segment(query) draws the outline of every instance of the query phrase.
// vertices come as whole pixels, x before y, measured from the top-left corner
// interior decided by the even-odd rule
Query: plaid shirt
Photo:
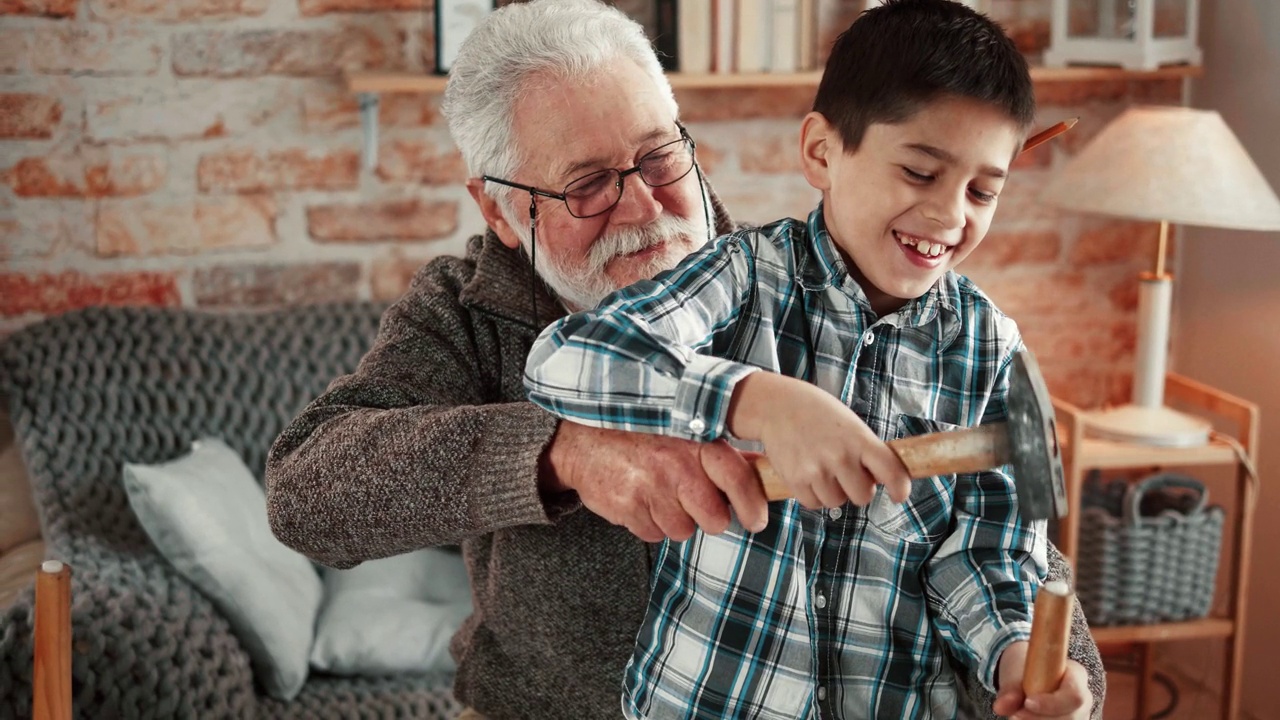
[[[866,510],[849,505],[824,511],[808,511],[793,500],[771,503],[768,529],[754,535],[735,522],[719,537],[698,533],[685,542],[666,541],[660,553],[646,619],[625,674],[622,703],[628,718],[942,718],[956,716],[958,687],[949,661],[966,662],[990,688],[1000,653],[1009,642],[1027,639],[1034,590],[1046,571],[1044,525],[1019,519],[1012,478],[1007,470],[916,480],[907,505],[876,501]],[[561,417],[596,426],[706,441],[725,437],[729,401],[737,380],[760,368],[807,380],[841,398],[884,440],[1004,419],[1011,359],[1022,343],[1015,325],[966,279],[949,272],[926,294],[878,320],[824,228],[821,205],[805,223],[790,219],[718,239],[670,272],[612,295],[599,309],[567,317],[544,331],[529,356],[525,381],[532,401]]]

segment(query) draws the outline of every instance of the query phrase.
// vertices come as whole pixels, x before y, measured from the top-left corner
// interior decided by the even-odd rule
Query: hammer
[[[1012,464],[1020,515],[1028,521],[1067,515],[1065,483],[1051,398],[1034,357],[1025,349],[1014,356],[1011,369],[1007,421],[962,430],[924,434],[888,442],[913,479],[947,474],[978,472]],[[1024,689],[1030,694],[1056,690],[1065,671],[1066,645],[1071,615],[1069,591],[1052,583],[1038,594],[1031,641],[1024,674]],[[771,501],[793,497],[766,457],[754,459],[755,469],[760,476],[767,499]],[[1050,612],[1045,605],[1052,600],[1055,604]]]
[[[946,474],[980,472],[1009,464],[1013,465],[1019,512],[1024,519],[1033,520],[1065,516],[1067,509],[1065,484],[1051,399],[1034,357],[1025,349],[1014,356],[1011,370],[1007,421],[962,430],[932,433],[898,439],[887,443],[898,456],[912,478],[923,478]],[[760,456],[754,462],[769,501],[791,498],[791,492],[775,471],[767,457]]]

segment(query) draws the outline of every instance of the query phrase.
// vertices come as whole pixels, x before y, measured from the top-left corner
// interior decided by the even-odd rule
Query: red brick
[[[79,0],[0,0],[0,15],[28,15],[52,17],[71,17],[75,15]]]
[[[783,173],[792,174],[801,172],[798,127],[787,133],[778,135],[756,136],[739,144],[740,164],[743,172],[752,173]]]
[[[453,185],[463,182],[466,178],[465,164],[459,152],[453,148],[442,149],[433,143],[401,140],[393,140],[383,144],[379,151],[379,160],[376,173],[382,180],[392,182],[410,182],[427,185]]]
[[[436,56],[436,48],[434,24],[432,23],[418,33],[419,60],[424,72],[435,72],[437,67]]]
[[[298,98],[269,81],[183,81],[172,87],[162,86],[152,81],[122,80],[95,87],[86,100],[87,135],[94,142],[179,140],[234,136],[271,125],[297,108]]]
[[[178,203],[166,205],[144,201],[106,201],[100,208],[97,225],[97,252],[104,256],[140,256],[170,253],[194,253],[227,249],[270,246],[276,241],[275,222],[277,210],[274,200],[266,196],[228,196],[198,200],[194,203]]]
[[[967,274],[993,299],[1002,310],[1015,318],[1030,316],[1059,316],[1103,311],[1107,309],[1106,301],[1096,296],[1094,279],[1082,271],[1071,269],[1035,273],[994,269],[972,268]]]
[[[1079,266],[1123,263],[1147,261],[1154,269],[1159,229],[1158,223],[1146,222],[1112,221],[1086,229],[1078,236],[1070,252],[1070,263]]]
[[[304,16],[313,16],[331,13],[410,11],[424,11],[434,4],[429,0],[298,0],[299,12]]]
[[[453,201],[428,201],[417,199],[406,199],[358,204],[329,204],[309,207],[306,211],[308,230],[314,240],[324,242],[415,241],[434,240],[448,237],[456,232],[458,227],[458,204]]]
[[[1052,174],[1048,170],[1034,169],[1023,169],[1010,175],[999,195],[998,205],[994,218],[997,228],[1015,224],[1022,226],[1039,226],[1061,222],[1063,212],[1044,201],[1043,192]]]
[[[245,149],[231,150],[202,156],[198,162],[197,179],[201,192],[228,192],[249,193],[281,189],[319,189],[332,190],[354,188],[358,182],[360,158],[358,152],[345,150],[320,153],[299,148],[265,153]]]
[[[93,253],[93,221],[95,209],[92,204],[77,200],[42,199],[11,202],[0,201],[0,263],[20,259],[48,259]]]
[[[704,140],[699,140],[695,136],[696,148],[695,150],[697,163],[705,176],[712,176],[723,164],[725,160],[725,153],[716,146]]]
[[[1048,389],[1052,395],[1084,409],[1092,409],[1104,406],[1112,395],[1111,382],[1115,369],[1103,366],[1083,366],[1069,365],[1063,366],[1053,361],[1042,362],[1042,369]]]
[[[199,31],[180,34],[173,39],[173,73],[182,76],[250,77],[269,75],[302,76],[328,76],[347,70],[376,69],[392,70],[405,68],[401,51],[403,34],[393,30],[379,30],[372,27],[348,26],[335,30],[287,30]]]
[[[0,28],[0,74],[28,74],[30,70],[29,56],[31,52],[27,45],[26,38],[27,33],[13,29]]]
[[[104,20],[144,19],[165,22],[183,22],[197,20],[210,20],[262,16],[270,5],[270,0],[90,0],[89,5],[94,16]]]
[[[52,137],[62,118],[62,105],[56,98],[44,95],[20,93],[0,93],[0,138],[17,138],[44,139]]]
[[[163,50],[153,35],[136,30],[120,29],[96,25],[82,25],[70,26],[59,24],[45,27],[0,30],[0,69],[32,71],[49,74],[105,75],[151,75],[159,69]]]
[[[326,132],[341,129],[360,127],[358,99],[341,85],[326,82],[326,89],[306,92],[302,100],[302,121],[305,131]],[[439,109],[440,95],[410,93],[381,95],[378,112],[379,126],[383,128],[419,128],[434,125],[440,120]]]
[[[1084,314],[1072,317],[1027,315],[1017,317],[1026,345],[1040,357],[1053,358],[1056,362],[1077,361],[1107,365],[1132,361],[1136,342],[1136,328],[1132,317],[1117,318],[1113,315]]]
[[[215,266],[196,270],[192,279],[196,304],[202,307],[221,307],[226,308],[291,305],[321,302],[348,301],[358,298],[361,275],[360,264],[353,262],[329,262],[321,263],[289,265],[269,264]]]
[[[805,86],[790,87],[746,89],[742,88],[700,89],[681,89],[674,92],[681,111],[681,119],[687,122],[737,120],[764,118],[791,118],[797,121],[811,109],[816,88]]]
[[[786,217],[805,219],[821,199],[819,193],[808,185],[803,178],[796,177],[776,176],[768,178],[779,182],[728,185],[717,188],[717,192],[735,222],[766,223]]]
[[[150,272],[115,273],[92,275],[74,271],[67,271],[55,274],[44,273],[31,275],[19,273],[0,273],[0,315],[13,316],[31,313],[50,315],[90,306],[109,305],[132,305],[177,306],[181,301],[176,279],[172,273]]]
[[[370,284],[372,300],[383,302],[390,302],[402,296],[407,290],[414,275],[429,259],[416,256],[408,256],[397,248],[390,253],[374,259],[371,271]]]
[[[3,180],[20,197],[97,197],[142,195],[154,191],[163,184],[166,174],[166,164],[160,156],[154,155],[109,153],[99,148],[83,148],[77,154],[24,158],[3,173]]]
[[[1053,80],[1037,82],[1035,88],[1037,104],[1042,107],[1065,106],[1074,106],[1090,102],[1109,101],[1113,102],[1125,99],[1129,92],[1129,83],[1123,80],[1080,80],[1065,81]]]
[[[1119,279],[1113,282],[1107,293],[1108,299],[1114,308],[1121,311],[1132,312],[1137,310],[1139,303],[1139,278],[1136,273],[1130,274],[1126,273]]]
[[[1057,261],[1060,255],[1062,242],[1058,232],[1046,231],[992,231],[962,264],[962,272],[974,267],[1004,267],[1037,263],[1049,263]]]

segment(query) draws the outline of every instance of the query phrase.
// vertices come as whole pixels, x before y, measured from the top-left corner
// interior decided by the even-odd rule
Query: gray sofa
[[[122,461],[153,463],[181,456],[192,441],[207,434],[222,437],[260,477],[268,448],[285,423],[334,378],[353,369],[376,333],[380,306],[355,303],[229,314],[147,308],[91,308],[44,320],[8,336],[0,350],[0,397],[7,399],[16,438],[28,469],[48,555],[72,565],[73,693],[77,718],[448,718],[460,710],[448,691],[451,677],[440,675],[350,679],[312,674],[299,697],[287,703],[269,698],[254,683],[248,655],[216,608],[161,557],[132,514],[120,481]],[[0,618],[0,720],[30,717],[33,593],[28,588]]]

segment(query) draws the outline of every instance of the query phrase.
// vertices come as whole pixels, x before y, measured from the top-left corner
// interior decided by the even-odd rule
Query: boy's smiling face
[[[969,98],[947,96],[929,103],[905,121],[897,124],[873,123],[868,126],[857,150],[846,152],[837,130],[821,114],[809,113],[801,130],[802,161],[807,181],[823,193],[825,225],[878,314],[885,315],[927,292],[945,272],[955,267],[983,240],[989,227],[1011,163],[1024,137],[1017,123],[995,107]]]

